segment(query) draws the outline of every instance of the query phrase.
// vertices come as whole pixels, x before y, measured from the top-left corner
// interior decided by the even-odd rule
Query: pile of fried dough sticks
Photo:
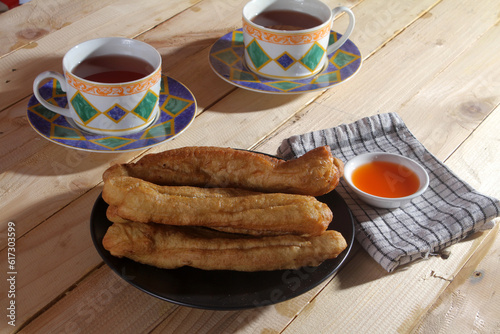
[[[284,269],[294,269],[304,266],[316,266],[328,259],[337,257],[347,246],[345,239],[339,232],[327,229],[333,218],[330,208],[314,197],[328,193],[336,187],[343,172],[343,162],[332,156],[329,146],[315,149],[296,159],[287,161],[263,154],[249,151],[214,147],[187,147],[146,155],[135,163],[117,164],[107,169],[103,175],[104,185],[102,197],[108,205],[106,216],[113,223],[108,229],[103,239],[103,246],[114,256],[128,258],[141,263],[161,268],[170,269],[187,266],[208,270],[264,271]]]

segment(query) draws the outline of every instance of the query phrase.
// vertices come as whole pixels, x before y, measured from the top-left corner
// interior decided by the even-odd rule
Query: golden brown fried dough
[[[317,266],[325,260],[337,257],[347,246],[346,241],[339,232],[329,230],[317,237],[285,236],[261,237],[242,236],[201,228],[172,226],[156,224],[127,223],[111,225],[103,239],[103,245],[113,256],[126,257],[135,261],[161,268],[170,269],[186,266],[209,270],[263,271],[285,269],[294,269],[304,266]]]
[[[297,159],[286,161],[258,153],[228,148],[208,147],[187,147],[146,155],[136,163],[121,164],[115,165],[106,170],[103,176],[104,181],[117,176],[131,176],[161,185],[172,185],[207,187],[240,188],[263,192],[270,192],[289,193],[318,196],[328,193],[336,187],[343,172],[343,162],[333,157],[328,146],[323,146],[310,151]]]
[[[126,223],[131,222],[130,220],[123,218],[119,216],[117,211],[117,207],[112,206],[108,206],[107,210],[106,211],[106,216],[108,220],[114,223]]]
[[[301,235],[318,235],[325,231],[332,219],[333,214],[327,205],[320,202],[311,196],[275,193],[262,193],[245,190],[228,188],[209,188],[161,186],[132,177],[123,176],[109,179],[104,183],[103,198],[112,207],[113,214],[127,220],[144,223],[152,222],[161,224],[215,227],[227,227],[258,231],[272,231],[278,233],[291,233]]]
[[[227,227],[210,227],[214,230],[228,233],[232,233],[248,235],[257,236],[270,236],[292,234],[289,232],[266,231],[262,230],[253,230],[237,228]],[[108,206],[106,213],[107,219],[111,222],[120,224],[133,222],[131,220],[125,219],[119,216],[116,207],[112,206]]]
[[[266,231],[262,230],[252,230],[239,228],[227,227],[210,227],[210,229],[223,232],[230,233],[249,235],[256,236],[270,236],[292,234],[289,232]],[[133,222],[131,220],[125,219],[119,216],[116,207],[112,206],[108,206],[106,213],[107,219],[112,222],[120,224]]]
[[[293,234],[292,232],[282,231],[257,230],[244,229],[240,228],[226,227],[211,227],[211,229],[222,232],[230,233],[247,235],[256,236],[273,236],[282,235]]]

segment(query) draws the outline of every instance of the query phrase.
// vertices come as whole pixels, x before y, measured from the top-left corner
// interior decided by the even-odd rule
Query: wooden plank
[[[187,133],[165,146],[169,148],[192,145],[206,145],[229,146],[244,148],[249,147],[266,135],[291,115],[310,101],[315,96],[314,94],[298,96],[280,96],[259,94],[238,90],[200,115],[189,131],[193,133],[192,137]],[[297,313],[305,302],[302,301],[286,312],[287,317],[274,317],[278,320],[272,328],[281,329]],[[43,319],[48,312],[52,314],[66,312],[65,303],[74,303],[75,298],[79,297],[70,293],[59,302],[57,308],[51,308],[42,315]],[[200,317],[206,317],[207,313],[178,311],[184,313],[191,323]],[[257,328],[268,328],[270,325],[265,316],[258,316]],[[122,304],[110,303],[105,312],[114,312],[113,307],[122,308]],[[280,306],[275,306],[264,312],[265,315],[271,312],[280,312]],[[313,297],[318,291],[314,290],[302,297],[308,300]],[[45,320],[38,317],[29,326],[38,326],[39,321],[44,322]],[[237,127],[223,127],[229,124],[245,124],[245,128]],[[90,290],[82,293],[91,293],[92,283],[84,288]],[[63,313],[61,319],[69,319],[69,314]],[[236,316],[237,320],[248,316],[243,314]],[[24,238],[37,238],[29,233]],[[150,151],[162,150],[166,147],[158,147]],[[40,261],[53,261],[57,259],[40,259]],[[243,327],[244,321],[234,320],[238,323]],[[86,278],[85,282],[92,280],[94,276]],[[230,110],[230,112],[222,113],[218,110]],[[169,326],[168,318],[166,323],[160,326]],[[220,321],[225,324],[224,316]],[[407,22],[401,22],[403,26]],[[219,136],[213,136],[215,132]]]
[[[283,126],[287,133],[283,134],[278,130],[266,140],[271,141],[271,145],[278,147],[282,140],[292,135],[307,132],[302,129],[307,128],[312,131],[352,122],[362,117],[373,115],[377,113],[398,112],[419,140],[443,161],[454,150],[492,109],[499,96],[491,92],[499,85],[494,79],[498,74],[498,66],[494,66],[497,59],[498,46],[491,52],[478,52],[492,47],[480,48],[498,38],[497,11],[488,8],[500,6],[498,2],[482,3],[485,7],[473,13],[467,12],[465,4],[456,8],[445,1],[441,3],[391,41],[388,46],[380,50],[367,61],[355,78],[343,85],[327,91],[293,119],[291,123]],[[450,25],[458,18],[485,23],[463,32],[458,23],[456,27]],[[409,71],[391,66],[393,57],[407,57]],[[463,101],[464,97],[468,99],[467,104],[473,101],[475,94],[482,97],[472,103],[472,112],[467,108],[458,108],[453,103],[454,99]],[[453,82],[454,87],[474,87],[474,94],[470,93],[463,95],[463,90],[448,90],[448,81]],[[474,71],[468,71],[469,75],[463,75],[464,66],[470,66],[473,59]],[[423,119],[436,120],[433,127],[426,127]],[[444,140],[439,138],[448,138],[448,143],[442,148],[439,144],[444,144]],[[433,36],[430,42],[419,36]],[[420,40],[421,43],[412,42],[409,46],[407,40]],[[485,17],[479,19],[474,17],[479,12]],[[459,135],[454,134],[458,127],[462,128]],[[469,47],[479,42],[478,48]],[[452,111],[454,117],[445,117]],[[446,76],[440,73],[445,67]],[[452,127],[449,132],[445,129],[448,125]],[[433,97],[431,101],[425,101],[429,96]],[[360,93],[353,97],[352,91]],[[434,24],[429,24],[429,20],[435,20]],[[481,87],[487,87],[480,94]],[[436,89],[441,95],[435,94]]]
[[[420,319],[432,304],[434,296],[439,296],[446,287],[445,294],[436,303],[417,328],[415,333],[455,333],[465,331],[495,332],[499,328],[498,313],[500,306],[498,271],[498,254],[500,250],[498,221],[495,229],[478,234],[449,248],[451,255],[447,260],[436,257],[408,265],[392,274],[384,273],[376,263],[364,252],[360,252],[334,280],[323,289],[332,293],[321,293],[283,333],[300,333],[304,327],[319,333],[329,333],[333,329],[337,332],[409,332],[418,324]],[[497,186],[499,179],[496,163],[500,146],[499,135],[495,130],[500,119],[499,107],[476,129],[470,138],[448,159],[447,164],[480,191],[499,197],[500,191]],[[359,314],[350,314],[343,311],[346,300],[356,302]],[[407,295],[412,295],[413,304],[408,303]],[[360,318],[373,320],[360,323]],[[327,314],[337,314],[334,320]],[[392,298],[386,297],[390,289]],[[376,300],[377,308],[372,307]],[[490,143],[485,147],[484,142]]]
[[[485,182],[485,180],[492,180],[492,176],[498,179],[498,160],[500,149],[500,133],[497,131],[500,120],[500,100],[493,111],[458,149],[453,154],[447,161],[448,166],[457,166],[453,169],[474,188],[497,198],[500,198],[500,190],[497,183],[491,181]]]
[[[140,153],[102,154],[64,149],[43,139],[32,129],[25,119],[27,99],[0,113],[0,131],[2,131],[2,124],[6,124],[6,131],[0,139],[0,154],[2,161],[1,170],[16,170],[16,173],[5,173],[5,192],[0,194],[0,199],[4,201],[6,210],[1,213],[10,219],[27,223],[20,224],[20,236],[71,200],[76,198],[100,182],[102,173],[110,164],[131,160]],[[240,91],[228,102],[216,107],[205,123],[196,120],[187,132],[174,141],[160,145],[151,151],[163,150],[180,146],[180,138],[185,145],[206,145],[219,143],[209,138],[217,134],[224,137],[222,143],[235,147],[248,148],[277,126],[304,103],[312,99],[313,93],[300,96],[287,96],[265,95]],[[196,96],[200,112],[236,88],[218,78],[209,67],[207,63],[209,49],[206,48],[172,67],[166,64],[168,73],[188,86]],[[198,10],[185,12],[174,18],[179,21],[179,26],[173,31],[167,25],[166,37],[181,33],[184,27],[180,22],[196,22],[197,15],[208,16],[213,4],[209,2],[200,4]],[[37,197],[30,195],[33,185],[38,189],[51,188],[52,200],[42,205]],[[247,123],[244,133],[230,125],[234,121],[238,124]],[[272,114],[265,111],[275,106],[281,106],[280,112]],[[246,144],[239,139],[245,133],[251,134],[252,139],[246,138]],[[218,113],[217,108],[233,111],[230,113]],[[157,27],[154,38],[158,39],[160,27]],[[200,20],[199,28],[203,29],[204,20]],[[79,172],[78,182],[72,175]],[[235,140],[231,145],[226,143],[231,138]],[[174,47],[168,52],[176,52]],[[7,123],[16,125],[7,127]],[[48,162],[46,157],[53,157]],[[287,101],[294,101],[293,105]]]
[[[333,328],[337,332],[407,332],[424,313],[434,299],[446,286],[453,276],[465,263],[485,237],[488,243],[494,232],[487,232],[480,237],[455,245],[452,249],[453,258],[443,261],[437,258],[406,267],[392,275],[373,272],[380,267],[363,252],[359,253],[340,274],[335,280],[325,287],[325,291],[331,288],[332,293],[319,295],[296,319],[285,332],[295,333],[306,327],[313,332],[330,332]],[[335,125],[355,116],[347,112],[354,103],[339,103],[330,108],[326,103],[320,107],[314,104],[306,111],[297,115],[302,125],[308,123],[317,129],[326,127],[325,122]],[[492,147],[483,149],[492,153],[487,155],[470,159],[470,164],[476,163],[475,168],[471,168],[471,174],[478,171],[477,161],[489,161],[494,169],[495,154],[498,150],[498,136],[494,139],[488,140],[487,134],[483,139],[471,142],[471,147],[484,147],[485,142],[496,142]],[[435,83],[450,80],[451,73],[456,72],[462,64],[458,61],[450,66],[433,81],[433,74],[428,79],[430,83],[427,87],[433,87]],[[270,142],[264,142],[262,147],[272,146],[276,147],[281,139],[293,134],[301,133],[298,128],[291,130],[287,123],[284,127],[284,133],[276,132]],[[365,315],[343,313],[338,305],[344,305],[346,300],[356,300],[367,307],[356,306]],[[385,57],[391,50],[381,50],[366,64],[364,75],[374,75],[370,61],[383,62],[379,57]],[[442,104],[439,108],[419,110],[416,102],[412,111],[422,117],[429,113],[438,113],[450,106]],[[321,107],[332,110],[332,119],[320,119],[314,115],[325,115]],[[443,279],[442,285],[426,284],[420,281],[430,279]],[[404,303],[404,296],[411,294],[417,303],[410,305]],[[485,54],[484,58],[476,59],[477,63],[491,63],[491,55]],[[492,170],[486,168],[482,179],[491,181]],[[397,82],[376,87],[384,91],[401,83]],[[461,56],[472,60],[474,50],[470,49]],[[393,291],[394,299],[383,299],[387,290]],[[499,190],[493,190],[497,182],[493,182],[489,188],[490,194],[495,195]],[[410,99],[420,90],[416,89],[402,98]],[[377,322],[362,323],[355,322],[360,319],[373,319]],[[489,31],[477,43],[482,43],[491,37]],[[373,309],[373,300],[380,300],[379,308]],[[393,102],[395,107],[388,105],[389,109],[396,108],[399,101],[397,96]],[[492,129],[476,131],[480,137]],[[466,138],[454,138],[455,146]],[[338,312],[338,317],[332,320],[330,315]],[[416,124],[412,129],[419,136],[418,128]],[[397,47],[393,42],[385,48]],[[455,159],[462,159],[463,155],[459,153]],[[343,282],[354,281],[355,282],[342,286]],[[441,153],[444,158],[452,152]],[[468,78],[468,80],[484,80],[480,78]],[[402,115],[404,119],[410,111],[408,110]],[[487,73],[488,68],[482,68],[483,73]],[[492,110],[483,113],[483,118]],[[332,93],[331,100],[338,95]],[[426,34],[420,28],[419,33]],[[372,104],[376,108],[377,100]],[[446,63],[440,66],[447,67]],[[404,37],[405,32],[399,37]]]
[[[259,319],[265,317],[274,323],[286,324],[307,302],[310,294],[317,293],[318,287],[308,293],[279,305],[239,311],[212,311],[179,306],[161,300],[144,293],[133,287],[120,278],[105,265],[91,274],[64,298],[22,329],[19,333],[50,332],[62,332],[66,331],[86,333],[96,329],[100,332],[119,333],[137,333],[141,332],[162,333],[206,333],[211,331],[232,333],[241,332],[253,333],[255,329],[261,326]]]
[[[279,125],[281,119],[299,106],[293,104],[298,102],[294,100],[285,103],[289,97],[283,96],[280,100],[280,108],[275,108],[273,114],[263,111],[254,111],[251,115],[257,119],[256,124],[259,131],[249,126],[245,131],[240,128],[228,129],[225,135],[215,136],[211,135],[220,130],[220,123],[230,116],[232,122],[241,123],[248,119],[245,112],[238,110],[232,115],[225,115],[218,112],[208,111],[200,115],[192,130],[197,136],[183,136],[173,142],[171,148],[193,145],[202,145],[249,147],[271,129]],[[92,265],[97,265],[99,261],[94,255],[91,259],[90,264],[86,266],[79,264],[74,266],[70,275],[66,273],[67,267],[59,265],[61,260],[58,254],[48,255],[30,248],[24,251],[34,260],[26,265],[25,269],[18,269],[28,272],[31,263],[36,262],[41,268],[47,263],[47,267],[53,269],[49,272],[51,278],[58,277],[52,281],[58,284],[54,286],[46,286],[46,281],[51,279],[44,276],[34,280],[30,278],[28,282],[20,278],[17,283],[19,289],[28,294],[39,289],[44,291],[43,295],[31,295],[31,299],[21,295],[19,300],[25,300],[24,305],[27,309],[21,311],[28,316],[32,316],[41,306],[50,302],[53,297],[61,294],[74,282],[75,278],[85,274]],[[88,215],[98,189],[87,193],[47,221],[43,222],[35,229],[28,232],[21,240],[29,244],[35,244],[47,249],[60,249],[56,239],[46,238],[46,234],[49,230],[46,226],[64,226],[68,223],[62,218],[70,216],[76,211],[83,212],[85,217],[72,217],[71,223],[80,228],[79,233],[85,237],[74,241],[75,245],[73,251],[79,251],[83,249],[94,249],[87,232],[88,226]],[[247,103],[241,108],[253,110],[259,110],[261,105],[269,105],[268,100],[262,99],[252,99],[253,104]],[[51,200],[37,204],[41,207],[51,205]],[[87,212],[79,206],[75,209],[75,205],[81,205],[87,208]],[[6,255],[0,261],[0,265],[6,261]],[[19,229],[25,230],[19,222]],[[59,231],[53,231],[54,235],[58,235]],[[241,146],[233,145],[238,141]],[[150,151],[160,150],[158,147]],[[78,182],[86,182],[80,178]],[[68,256],[73,253],[70,249]],[[26,220],[26,226],[30,222]],[[271,98],[270,94],[265,96]],[[11,210],[7,207],[8,213]],[[239,94],[235,94],[236,99]],[[243,94],[240,90],[238,93]]]
[[[29,222],[20,226],[19,235],[29,230],[41,220],[43,216],[49,216],[63,206],[72,198],[76,198],[100,182],[102,172],[113,163],[129,161],[141,153],[105,154],[93,153],[62,148],[41,138],[31,127],[25,119],[27,98],[14,106],[0,113],[0,123],[5,125],[5,131],[0,139],[0,155],[2,159],[1,171],[16,170],[16,173],[4,173],[4,192],[0,193],[0,198],[4,199],[6,203],[17,203],[24,207],[6,205],[7,210],[1,213],[12,220]],[[193,56],[183,60],[186,65],[180,66],[165,64],[166,70],[176,78],[192,78],[186,83],[196,96],[200,112],[204,105],[213,104],[217,99],[235,88],[221,80],[207,67],[208,49],[204,49],[205,54]],[[189,11],[174,18],[179,25],[173,25],[180,30],[168,28],[167,33],[172,34],[181,34],[185,27],[182,22],[197,22],[195,18],[201,10],[208,12],[213,6],[212,2],[200,3],[200,10]],[[53,198],[38,209],[39,199],[29,195],[31,186],[36,184],[39,190],[50,185]],[[200,20],[200,24],[194,27],[202,31],[204,21]],[[79,173],[78,181],[75,180],[69,175]],[[192,73],[199,73],[199,81],[196,76]],[[47,157],[57,157],[51,159],[47,162]],[[182,45],[178,45],[177,49],[181,49]],[[175,53],[175,48],[169,50]],[[154,30],[159,31],[161,26]],[[166,39],[172,36],[166,35]],[[208,85],[211,89],[207,90]]]
[[[155,327],[157,319],[167,317],[178,307],[173,304],[168,303],[144,293],[123,280],[106,266],[102,266],[89,275],[89,279],[80,283],[71,293],[76,298],[71,304],[63,303],[58,303],[51,309],[59,312],[45,312],[42,318],[38,317],[36,322],[32,322],[22,328],[19,333],[87,333],[92,332],[123,333],[135,333],[144,332]],[[123,305],[109,313],[108,308],[110,304]]]
[[[162,54],[163,68],[168,72],[173,71],[172,75],[180,69],[182,74],[182,69],[189,69],[192,67],[185,64],[185,59],[191,57],[201,51],[206,52],[212,45],[218,39],[231,31],[241,27],[241,13],[244,3],[239,1],[208,0],[204,0],[190,8],[187,13],[176,16],[161,24],[145,34],[137,37],[141,40],[152,45]],[[208,56],[207,55],[203,64],[205,69],[212,70],[207,66]],[[194,76],[199,79],[203,79],[203,76],[198,75]]]
[[[23,47],[27,48],[36,47],[36,43],[40,38],[93,13],[95,11],[116,1],[117,0],[86,0],[82,1],[78,0],[63,1],[57,0],[32,0],[22,6],[17,7],[0,15],[0,27],[2,27],[2,31],[0,35],[0,58],[11,52]]]
[[[6,166],[6,170],[1,174],[2,184],[0,194],[0,198],[3,202],[1,216],[3,221],[15,221],[18,227],[17,233],[19,238],[73,200],[79,197],[94,187],[99,183],[103,171],[114,162],[123,162],[128,160],[134,153],[112,155],[108,156],[102,154],[66,149],[60,147],[41,138],[35,138],[22,144],[21,150],[26,149],[20,156],[27,155],[23,160],[17,162],[14,167]],[[0,250],[6,246],[3,240],[0,244]],[[8,165],[9,159],[1,162]],[[79,177],[74,177],[76,172]]]
[[[101,189],[96,188],[84,198],[74,203],[47,220],[46,224],[32,230],[28,237],[16,237],[16,299],[16,324],[19,326],[41,309],[45,307],[47,303],[57,298],[79,279],[102,261],[93,246],[89,232],[89,217],[92,206]],[[7,269],[7,249],[3,249],[0,253],[0,264]],[[7,294],[2,294],[0,298],[0,305],[8,304]],[[10,327],[3,321],[0,326],[0,331]],[[17,229],[22,227],[18,222],[14,221]],[[7,283],[2,280],[2,287]]]
[[[500,25],[496,24],[460,55],[441,73],[433,80],[421,88],[417,94],[402,104],[398,112],[404,115],[406,124],[413,129],[420,128],[418,136],[433,153],[444,158],[456,149],[458,143],[465,139],[500,102],[500,79],[500,60],[498,56],[500,52]],[[435,126],[425,128],[421,125],[423,119]]]
[[[450,247],[451,255],[447,260],[435,257],[406,266],[393,274],[388,274],[365,252],[358,252],[355,258],[324,289],[295,319],[282,333],[302,333],[304,328],[315,333],[388,333],[408,333],[425,311],[425,306],[441,293],[454,277],[457,268],[461,268],[479,245],[490,235],[486,232],[473,238]],[[355,308],[357,313],[351,312]]]
[[[500,254],[500,234],[499,230],[500,222],[497,222],[491,236],[477,248],[474,254],[461,271],[456,275],[451,283],[428,312],[411,332],[416,334],[433,333],[456,333],[460,332],[497,333],[500,327],[500,321],[498,317],[500,313],[500,298],[499,294],[500,288],[498,258]]]
[[[364,59],[370,58],[371,54],[383,47],[408,27],[414,23],[418,18],[426,13],[442,0],[421,1],[418,5],[413,1],[405,1],[389,0],[387,1],[365,1],[359,6],[363,8],[354,8],[356,19],[356,26],[354,31],[350,38],[359,47]],[[340,32],[344,30],[347,24],[347,20],[342,19],[334,22],[334,29]],[[381,39],[385,42],[380,43]]]
[[[2,109],[30,95],[32,91],[32,83],[37,74],[43,70],[62,71],[61,60],[67,50],[83,41],[94,38],[111,36],[124,37],[135,37],[141,34],[200,1],[201,0],[193,0],[189,2],[179,0],[166,2],[159,0],[153,0],[142,3],[132,0],[122,0],[101,8],[90,15],[72,23],[39,39],[33,47],[20,49],[3,57],[0,66],[0,99],[2,103]],[[121,27],[120,32],[115,28],[119,25]]]
[[[296,100],[287,101],[291,97],[284,96],[279,100],[281,104],[279,108],[275,108],[272,114],[265,110],[248,113],[236,110],[234,114],[229,115],[214,111],[208,111],[199,116],[197,120],[192,126],[192,136],[182,136],[170,143],[169,148],[196,145],[231,146],[241,148],[249,147],[272,129],[279,125],[289,112],[299,107]],[[32,197],[31,207],[27,206],[22,219],[14,220],[21,231],[27,233],[19,240],[31,244],[35,244],[48,249],[61,249],[56,239],[46,238],[46,231],[50,230],[55,226],[65,226],[66,222],[63,217],[71,217],[71,224],[80,228],[79,232],[83,237],[73,241],[79,246],[69,251],[68,256],[81,249],[92,249],[93,246],[88,235],[88,217],[93,202],[97,196],[96,189],[85,194],[76,201],[33,229],[33,222],[39,222],[41,216],[36,217],[36,213],[54,205],[53,202],[60,205],[67,203],[67,197],[51,197],[42,201],[36,197]],[[50,303],[53,297],[63,293],[74,281],[76,277],[81,277],[89,270],[88,266],[97,265],[99,259],[92,257],[91,265],[85,266],[78,264],[74,265],[69,276],[64,275],[67,268],[60,263],[61,259],[58,253],[48,255],[31,248],[27,248],[24,253],[41,267],[47,264],[47,268],[51,268],[50,277],[57,277],[57,285],[46,287],[48,277],[43,276],[38,279],[26,281],[20,278],[18,282],[18,288],[28,293],[40,289],[44,291],[43,295],[32,295],[29,300],[23,295],[19,300],[25,300],[24,304],[27,309],[22,312],[28,317],[36,313],[41,306]],[[229,118],[231,122],[240,123],[248,121],[248,115],[252,116],[256,127],[249,126],[245,129],[237,128],[221,131],[220,125]],[[248,102],[241,107],[244,111],[253,110],[261,110],[264,105],[270,105],[266,99],[254,99],[252,103]],[[20,206],[27,205],[28,199],[22,201],[9,198],[12,204],[5,207],[6,212],[13,215],[20,210]],[[78,182],[84,188],[89,186],[82,172],[77,182],[65,175],[61,177],[71,183]],[[88,158],[81,164],[86,165],[96,163],[91,159],[97,154],[89,153]],[[77,210],[84,210],[79,205],[88,209],[82,213],[86,216],[71,216]],[[49,178],[39,176],[33,178],[35,182],[47,182]],[[62,194],[68,196],[68,191],[61,186]],[[5,263],[7,256],[0,258],[0,265]],[[244,95],[243,91],[239,91],[233,96],[237,99],[240,94]],[[25,272],[31,272],[27,264]],[[155,148],[150,151],[161,150],[160,148]],[[216,137],[212,133],[221,133]],[[25,217],[32,217],[32,222]],[[29,231],[25,226],[32,226]],[[74,205],[78,205],[79,209],[75,209]],[[57,192],[53,187],[52,193]],[[228,110],[225,106],[221,110]],[[213,110],[217,110],[217,104]],[[34,188],[26,188],[27,191]],[[17,207],[14,211],[13,206]]]
[[[169,328],[170,320],[174,324],[178,324],[180,329],[188,330],[195,327],[190,327],[186,324],[193,324],[194,322],[199,320],[207,326],[205,330],[222,331],[226,328],[237,328],[243,331],[251,331],[261,329],[269,330],[270,331],[275,329],[268,327],[277,317],[273,316],[273,312],[280,312],[277,305],[274,310],[272,307],[262,311],[262,313],[255,313],[255,318],[238,313],[232,314],[219,315],[218,320],[216,324],[209,319],[213,316],[218,317],[210,313],[201,312],[191,312],[191,310],[175,310],[175,314],[186,323],[182,324],[177,323],[178,318],[170,317],[170,310],[165,310],[160,315],[160,317],[166,317],[166,322],[159,325],[158,329]],[[66,312],[62,314],[62,319],[66,319],[64,326],[68,325],[70,330],[74,329],[73,324],[75,319],[71,317],[71,311],[66,311],[64,307],[64,302],[69,300],[68,298],[74,294],[73,304],[80,297],[88,298],[88,304],[84,304],[84,308],[80,310],[80,314],[76,314],[83,318],[78,319],[81,322],[85,322],[92,317],[85,312],[82,317],[81,312],[93,311],[85,308],[85,306],[92,307],[91,303],[96,297],[96,295],[92,293],[96,292],[96,287],[93,283],[97,281],[103,280],[101,286],[105,287],[103,291],[106,291],[106,286],[113,286],[117,283],[111,277],[103,274],[99,278],[97,275],[103,273],[107,273],[112,274],[106,267],[107,271],[99,271],[94,275],[89,276],[78,288],[68,293],[68,296],[62,299],[60,304],[56,304],[58,308],[55,307],[50,309],[41,316],[36,319],[31,325],[35,326],[35,325],[39,324],[38,321],[43,322],[46,327],[42,328],[50,329],[53,325],[58,324],[58,319],[50,317],[57,314],[55,310]],[[120,324],[126,323],[131,324],[138,324],[137,327],[133,327],[134,331],[147,330],[151,329],[151,326],[158,325],[146,322],[142,323],[142,319],[136,317],[128,323],[128,318],[130,314],[137,311],[133,308],[135,299],[130,300],[126,297],[130,297],[133,293],[126,290],[124,293],[120,295],[121,299],[114,299],[113,297],[109,303],[106,302],[108,297],[107,293],[102,294],[99,300],[101,304],[96,305],[98,308],[102,304],[110,307],[104,310],[103,319],[105,319],[105,315],[110,315],[112,319],[119,319],[119,321],[126,319],[127,321],[120,322]],[[376,293],[372,294],[364,299],[363,291],[367,288],[374,287],[370,283],[377,284],[376,280],[384,281],[387,286],[392,287],[391,283],[398,283],[397,280],[386,279],[386,277],[379,279],[376,274],[376,273],[369,277],[371,277],[372,281],[366,282],[362,279],[355,280],[354,283],[359,285],[355,286],[351,283],[353,275],[345,276],[334,279],[335,284],[339,284],[341,292],[346,292],[345,296],[352,298],[361,297],[361,300],[365,301],[369,306],[373,306],[373,303],[370,304],[371,300],[374,300],[380,296]],[[265,105],[263,104],[256,103],[247,109],[242,108],[238,109],[233,113],[231,113],[231,122],[237,122],[245,119],[241,114],[250,113],[253,107],[254,109]],[[423,310],[413,310],[410,312],[404,314],[408,316],[407,323],[405,322],[399,329],[402,331],[409,328],[414,324],[416,319],[422,314]],[[424,278],[428,280],[448,279],[452,276],[445,276],[451,272],[435,272],[433,273],[422,269],[422,273],[425,274]],[[366,264],[363,260],[372,260],[368,257],[365,259],[360,259],[357,263],[359,266],[364,264],[363,271],[354,271],[354,273],[366,278],[366,276],[362,276],[364,271],[371,268],[371,263]],[[452,254],[465,258],[467,255],[460,255],[468,253],[459,247],[454,247]],[[231,131],[231,134],[224,134],[225,138],[224,139],[231,145],[235,139],[235,131]],[[476,241],[481,239],[475,239],[468,243],[461,243],[460,246],[470,246],[472,249],[478,246]],[[213,130],[223,131],[225,129],[224,123],[218,124],[211,124]],[[271,145],[269,141],[267,146],[261,146],[268,151],[274,151],[277,145]],[[367,324],[363,324],[358,327],[371,330],[375,330],[380,328],[378,325],[373,327],[368,327]],[[32,240],[37,240],[38,236],[31,233],[25,237],[25,241],[28,245],[28,237],[32,237]],[[225,106],[223,101],[222,103],[211,108],[214,113],[220,112],[217,107]],[[442,269],[440,262],[434,259],[432,259],[434,267]],[[213,122],[224,118],[210,117],[206,119]],[[257,134],[248,134],[248,133],[243,136],[249,136],[252,140],[259,135]],[[331,309],[330,312],[323,312],[323,316],[331,318]],[[86,329],[90,330],[95,328],[92,323],[87,325]],[[287,311],[287,318],[293,318],[293,312]],[[184,143],[197,142],[192,140],[192,138],[186,138]],[[70,180],[69,175],[66,179],[63,175],[61,182],[68,182],[65,180]],[[53,156],[61,151],[55,151],[46,156]],[[210,133],[207,132],[202,135],[210,139]],[[255,124],[259,126],[266,123],[257,121]],[[280,321],[276,328],[282,328],[283,324]],[[396,301],[404,305],[404,301],[401,298]],[[145,298],[140,305],[148,304]],[[260,129],[260,131],[266,132],[270,131],[267,129]],[[421,272],[413,271],[411,274],[415,275]],[[235,141],[235,142],[243,144],[243,140]],[[318,304],[318,299],[312,302],[316,305]],[[345,303],[345,300],[353,300],[351,299],[344,299],[340,301]],[[125,312],[119,313],[123,310],[128,310],[129,313]],[[292,102],[287,106],[293,107]],[[48,244],[55,245],[52,241]],[[102,291],[99,285],[98,291]],[[402,291],[399,286],[398,287],[398,291]],[[365,315],[357,315],[362,318]],[[245,321],[245,317],[247,317],[249,321]],[[349,290],[354,291],[353,293],[349,293]],[[201,128],[197,128],[197,130],[204,130]],[[76,292],[82,293],[78,296]],[[59,327],[62,329],[66,329],[66,327]],[[360,252],[359,256],[365,253]],[[260,113],[255,116],[260,117]],[[286,132],[289,134],[294,134],[291,132]],[[46,180],[48,185],[50,180]],[[81,290],[76,290],[82,286]],[[38,233],[39,229],[34,230]],[[280,113],[280,117],[284,116]],[[53,219],[49,221],[53,223]],[[100,325],[103,323],[99,323],[96,325]],[[235,94],[238,98],[240,96]],[[244,100],[240,102],[247,102]],[[314,327],[308,326],[312,329]],[[329,284],[326,288],[330,287]],[[332,292],[335,293],[336,289]],[[390,44],[386,47],[390,47]],[[73,212],[71,209],[69,212]],[[53,217],[59,217],[59,215]],[[346,329],[351,330],[351,328]]]
[[[500,328],[500,321],[498,315],[500,311],[500,268],[497,263],[500,255],[500,234],[499,230],[500,220],[498,218],[496,227],[492,232],[492,237],[479,248],[452,282],[415,329],[415,333],[422,333],[437,332],[442,333],[471,332],[494,333]],[[491,194],[500,199],[500,191],[498,187],[498,176],[492,179],[492,175],[498,175],[498,154],[500,150],[500,135],[497,130],[500,119],[500,107],[497,107],[494,113],[486,119],[464,144],[460,146],[447,161],[469,184],[480,191]]]

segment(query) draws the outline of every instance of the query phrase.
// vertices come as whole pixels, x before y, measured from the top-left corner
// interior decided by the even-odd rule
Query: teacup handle
[[[342,6],[340,6],[333,9],[332,12],[333,17],[334,17],[341,12],[345,12],[349,17],[349,24],[344,34],[342,34],[342,37],[334,43],[327,48],[327,54],[330,54],[338,49],[344,44],[351,34],[354,28],[355,22],[355,18],[353,13],[348,7]]]
[[[50,103],[43,98],[39,92],[39,87],[42,81],[46,79],[55,79],[59,81],[62,90],[66,93],[66,82],[64,76],[59,73],[51,71],[46,71],[39,74],[35,79],[33,85],[33,91],[36,98],[44,107],[54,112],[62,115],[66,117],[71,118],[70,112],[69,108],[64,108],[56,106]]]

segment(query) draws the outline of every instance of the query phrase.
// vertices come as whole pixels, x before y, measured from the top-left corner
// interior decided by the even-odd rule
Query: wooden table
[[[133,161],[148,153],[186,146],[205,145],[248,149],[274,154],[282,141],[290,136],[354,121],[378,113],[397,112],[420,141],[457,174],[481,192],[499,198],[500,104],[500,2],[496,0],[475,1],[431,0],[352,0],[326,1],[330,6],[343,5],[351,7],[358,19],[351,39],[363,54],[363,67],[351,80],[327,90],[296,95],[261,94],[235,87],[216,76],[208,65],[208,53],[213,43],[223,35],[241,26],[240,14],[245,1],[204,0],[172,1],[91,0],[79,1],[34,0],[0,15],[0,212],[1,235],[0,268],[1,332],[40,333],[342,333],[500,333],[500,242],[498,226],[452,246],[449,258],[432,257],[403,267],[390,274],[384,271],[358,244],[354,244],[353,257],[338,273],[317,287],[293,299],[275,305],[239,311],[211,311],[180,306],[155,298],[129,285],[103,263],[92,242],[89,231],[90,210],[102,189],[102,172],[112,164]],[[27,112],[34,76],[45,70],[61,71],[61,58],[72,45],[101,36],[122,36],[142,40],[156,47],[163,56],[163,71],[188,86],[198,102],[198,115],[188,130],[173,140],[146,150],[122,153],[97,153],[75,150],[54,144],[38,135],[28,123]],[[9,274],[7,240],[9,224],[15,228],[15,274]],[[15,304],[15,326],[8,325],[9,304],[13,300]],[[347,18],[343,14],[334,25],[340,31],[347,25]]]

